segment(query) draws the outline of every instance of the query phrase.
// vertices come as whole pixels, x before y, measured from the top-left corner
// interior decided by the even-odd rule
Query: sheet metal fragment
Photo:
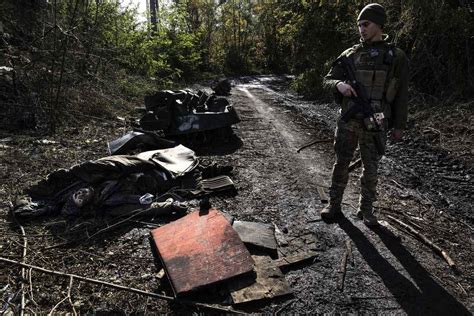
[[[277,255],[277,244],[275,236],[274,227],[272,224],[242,221],[234,221],[233,227],[237,232],[244,243],[248,245],[254,246],[263,250],[269,251],[273,255]]]
[[[157,252],[161,260],[176,296],[228,279],[249,273],[253,270],[253,261],[250,254],[237,234],[223,214],[212,207],[207,214],[201,214],[197,211],[171,223],[151,231]]]

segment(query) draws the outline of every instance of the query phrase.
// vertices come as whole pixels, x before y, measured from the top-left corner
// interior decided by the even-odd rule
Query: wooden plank
[[[253,280],[247,276],[234,281],[229,284],[229,288],[234,304],[238,304],[265,299],[267,299],[292,294],[292,291],[281,270],[276,266],[275,266],[270,257],[265,256],[252,256],[255,262],[256,279]]]
[[[278,259],[273,262],[276,266],[283,270],[286,270],[296,265],[312,260],[317,256],[317,252],[309,250],[305,251],[304,251],[288,255],[289,256],[283,257]]]
[[[150,232],[155,243],[156,249],[176,296],[241,275],[247,274],[253,270],[253,261],[248,251],[238,235],[221,212],[211,208],[207,214],[201,214],[197,211]]]

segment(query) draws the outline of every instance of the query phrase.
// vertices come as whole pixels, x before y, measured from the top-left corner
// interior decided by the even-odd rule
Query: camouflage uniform
[[[375,112],[383,112],[385,118],[383,124],[384,131],[375,132],[369,131],[364,127],[362,113],[358,113],[346,123],[339,118],[335,134],[335,143],[336,161],[333,168],[332,177],[332,183],[330,189],[330,207],[334,208],[337,213],[340,209],[344,190],[348,180],[348,167],[353,157],[355,150],[359,146],[363,168],[361,179],[360,202],[360,209],[364,214],[372,215],[372,205],[376,198],[377,172],[379,161],[382,155],[378,153],[373,136],[380,136],[384,147],[388,128],[402,129],[406,128],[407,112],[408,66],[408,60],[404,52],[387,42],[387,35],[383,41],[368,43],[363,42],[345,51],[341,54],[353,59],[356,69],[356,78],[365,88],[368,97]],[[335,64],[323,80],[326,88],[335,93],[336,100],[341,106],[342,113],[348,110],[353,104],[352,98],[344,97],[337,90],[336,85],[346,79],[342,67]]]

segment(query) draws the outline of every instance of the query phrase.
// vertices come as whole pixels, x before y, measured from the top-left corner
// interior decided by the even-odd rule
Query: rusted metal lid
[[[162,262],[176,296],[209,285],[251,272],[254,266],[253,259],[236,232],[221,212],[215,209],[211,208],[207,214],[201,214],[196,211],[182,218],[164,226],[151,231],[157,252]]]

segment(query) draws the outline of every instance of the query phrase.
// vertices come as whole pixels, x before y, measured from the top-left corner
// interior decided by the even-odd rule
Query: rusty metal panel
[[[196,211],[182,218],[164,226],[151,231],[156,248],[176,296],[209,285],[251,272],[254,265],[253,259],[241,240],[222,213],[214,209],[210,209],[208,214],[200,214]]]

